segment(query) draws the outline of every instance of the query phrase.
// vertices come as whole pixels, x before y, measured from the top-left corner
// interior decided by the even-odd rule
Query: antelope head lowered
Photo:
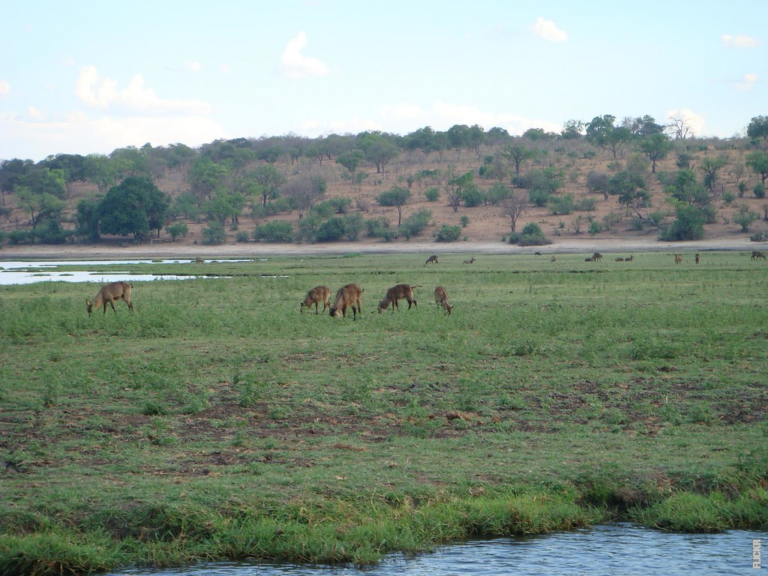
[[[103,306],[103,313],[106,314],[107,304],[111,305],[112,309],[116,313],[114,302],[121,299],[125,301],[130,311],[133,311],[133,306],[130,299],[132,287],[132,284],[125,282],[117,282],[105,285],[99,290],[92,304],[90,300],[86,299],[87,310],[90,317],[94,307],[97,309]]]

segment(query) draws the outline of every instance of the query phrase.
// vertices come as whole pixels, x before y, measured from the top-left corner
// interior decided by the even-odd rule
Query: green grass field
[[[420,551],[442,542],[479,535],[545,532],[620,518],[670,530],[715,531],[733,527],[768,528],[768,313],[765,306],[768,266],[740,252],[706,252],[697,266],[690,257],[677,266],[671,254],[640,254],[631,262],[584,262],[584,256],[482,255],[470,266],[461,254],[440,256],[440,264],[424,266],[424,255],[350,255],[334,257],[275,258],[245,263],[115,266],[143,273],[205,273],[232,277],[133,283],[134,314],[120,301],[116,313],[86,315],[85,301],[97,292],[99,284],[44,283],[0,288],[0,572],[6,575],[96,571],[132,564],[165,565],[212,559],[274,558],[295,561],[372,563],[391,550]],[[352,281],[364,287],[362,317],[339,319],[298,310],[307,289],[322,283],[335,290]],[[397,283],[417,284],[418,308],[376,314],[376,304]],[[450,317],[437,310],[432,294],[437,284],[445,287],[455,307]]]

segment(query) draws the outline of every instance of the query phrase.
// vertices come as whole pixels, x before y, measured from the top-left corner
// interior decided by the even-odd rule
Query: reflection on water
[[[563,576],[604,574],[619,575],[672,575],[693,574],[726,575],[752,573],[752,539],[768,540],[768,532],[732,531],[720,534],[672,534],[659,532],[628,524],[616,524],[542,536],[475,541],[444,547],[433,553],[407,558],[402,555],[393,555],[374,568],[366,569],[302,566],[264,563],[218,563],[174,570],[152,571],[130,570],[114,573],[113,576],[152,574],[156,576],[281,576],[455,576],[471,574],[480,576],[537,575]]]

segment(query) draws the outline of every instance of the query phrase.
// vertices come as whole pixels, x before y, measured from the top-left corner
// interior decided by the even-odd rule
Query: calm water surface
[[[668,534],[628,524],[615,524],[568,532],[525,538],[511,538],[475,541],[443,547],[432,553],[410,558],[394,554],[375,567],[367,569],[299,566],[284,564],[269,564],[219,563],[173,570],[153,571],[130,570],[117,572],[111,576],[135,576],[152,574],[156,576],[369,576],[456,576],[468,574],[482,576],[525,575],[641,575],[719,575],[758,574],[762,572],[752,569],[753,539],[761,539],[763,544],[768,543],[768,532],[732,531],[720,534]],[[763,562],[763,570],[768,562]]]

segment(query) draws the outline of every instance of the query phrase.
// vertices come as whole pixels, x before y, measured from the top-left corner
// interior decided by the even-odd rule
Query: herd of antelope
[[[317,286],[311,289],[300,303],[300,313],[305,308],[311,308],[314,304],[316,315],[319,314],[319,305],[323,304],[323,314],[328,308],[332,317],[346,317],[348,309],[352,308],[353,318],[362,313],[362,295],[364,291],[359,285],[353,283],[346,285],[338,290],[333,304],[331,304],[331,290],[326,286]],[[133,313],[133,306],[131,299],[132,284],[125,282],[114,282],[101,287],[92,302],[86,298],[86,306],[89,317],[94,309],[102,308],[105,315],[109,304],[116,314],[115,301],[123,300]],[[384,297],[378,304],[378,313],[391,308],[393,312],[399,309],[398,301],[405,299],[408,303],[408,310],[418,305],[413,291],[422,285],[399,284],[388,289]],[[450,314],[454,306],[451,305],[444,287],[436,286],[434,293],[434,298],[438,309],[442,308],[445,314]],[[751,260],[766,260],[766,254],[761,251],[752,251]],[[592,256],[585,259],[586,262],[600,262],[604,256],[596,251]],[[438,255],[431,255],[424,264],[438,264]],[[633,262],[634,256],[614,258],[616,262]],[[675,265],[683,263],[683,254],[674,254]],[[473,256],[470,260],[464,260],[462,264],[471,265],[476,261]],[[700,254],[695,252],[694,259],[696,264],[700,264]],[[194,262],[201,263],[205,261],[198,256]],[[552,255],[551,262],[556,262],[556,256]],[[537,256],[542,254],[536,251]]]

